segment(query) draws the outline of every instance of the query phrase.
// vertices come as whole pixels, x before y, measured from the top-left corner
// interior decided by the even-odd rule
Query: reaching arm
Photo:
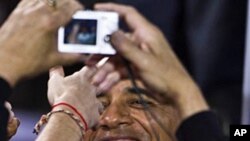
[[[59,27],[66,24],[71,18],[75,11],[82,9],[82,6],[75,0],[63,0],[57,1],[57,6],[55,10],[47,4],[46,1],[38,0],[22,0],[17,7],[3,25],[0,30],[1,37],[0,40],[0,76],[6,80],[12,87],[20,80],[27,77],[31,77],[39,74],[43,72],[56,65],[62,65],[71,64],[78,61],[82,60],[84,58],[78,54],[67,54],[59,53],[56,48],[56,34]]]
[[[62,67],[58,67],[51,69],[50,74],[50,79],[48,83],[48,96],[49,102],[53,107],[51,116],[48,118],[48,122],[46,126],[39,136],[37,140],[39,141],[50,140],[56,139],[62,141],[78,141],[84,137],[80,134],[84,134],[87,129],[85,128],[91,128],[98,122],[99,116],[103,109],[103,106],[97,98],[96,95],[100,92],[108,90],[114,84],[119,80],[119,76],[117,72],[114,71],[114,66],[113,68],[111,64],[107,63],[101,66],[84,67],[79,71],[69,76],[64,77],[64,72]]]

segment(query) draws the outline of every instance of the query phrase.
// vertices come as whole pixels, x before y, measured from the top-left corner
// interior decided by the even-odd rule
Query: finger
[[[6,101],[5,103],[5,107],[8,109],[9,113],[9,122],[13,120],[11,119],[13,119],[15,115],[13,111],[12,112],[12,107],[10,103]]]
[[[97,64],[104,56],[103,55],[95,54],[94,55],[90,55],[88,59],[86,60],[85,64],[88,66],[93,66]]]
[[[10,122],[9,123],[9,124],[14,125],[17,127],[20,125],[20,122],[18,118],[14,117],[12,121]]]
[[[63,4],[59,5],[61,0],[57,2],[59,3],[58,6],[55,8],[57,8],[53,14],[53,18],[57,20],[59,22],[56,22],[55,27],[58,27],[66,25],[70,20],[72,17],[72,16],[76,11],[81,10],[83,9],[83,5],[81,5],[78,1],[74,0],[67,0],[66,2],[62,2],[62,3]]]
[[[11,104],[7,101],[5,101],[5,106],[9,111],[13,109],[12,108]]]
[[[52,68],[51,68],[49,72],[50,78],[55,75],[59,76],[64,77],[65,74],[64,73],[63,67],[61,66],[57,66]]]
[[[98,91],[101,92],[107,91],[115,84],[120,80],[120,74],[118,72],[114,72],[109,74],[108,74],[104,81],[100,83],[100,85],[98,87]]]
[[[116,4],[112,3],[109,3],[101,4],[100,3],[95,5],[95,9],[97,10],[114,11],[118,13],[121,17],[121,18],[125,20],[125,21],[131,29],[132,30],[134,30],[138,28],[146,27],[150,24],[142,15],[137,12],[137,10],[132,7],[123,5]]]
[[[20,125],[20,123],[19,119],[15,118],[14,117],[12,121],[8,123],[7,132],[7,136],[9,140],[13,135],[15,135],[17,131],[17,130]]]
[[[105,63],[98,71],[93,77],[93,78],[91,83],[95,85],[99,85],[106,77],[110,72],[114,71],[114,66],[110,63]]]
[[[109,59],[109,57],[105,57],[101,59],[96,65],[97,68],[100,68],[104,66]],[[110,62],[109,64],[111,65]]]
[[[150,54],[145,52],[144,52],[137,47],[130,39],[128,39],[122,31],[117,31],[113,33],[111,37],[111,41],[114,48],[123,56],[131,62],[137,67],[141,68],[146,65],[148,65],[149,61]]]
[[[96,9],[101,10],[105,10],[114,11],[119,13],[122,19],[124,19],[127,24],[134,33],[130,38],[132,41],[138,44],[141,44],[141,42],[146,42],[148,45],[149,43],[150,50],[157,54],[157,55],[162,52],[162,46],[166,46],[165,45],[169,46],[166,42],[165,38],[161,31],[155,26],[152,24],[146,19],[135,9],[133,7],[116,4],[112,3],[107,3],[109,4],[96,4]],[[150,36],[144,36],[146,35],[152,35]]]
[[[10,111],[9,112],[9,122],[13,122],[12,121],[15,116],[14,112],[12,110]]]
[[[84,66],[79,72],[81,77],[84,79],[82,80],[87,80],[85,79],[89,80],[96,74],[97,70],[97,68],[95,66],[91,67]]]

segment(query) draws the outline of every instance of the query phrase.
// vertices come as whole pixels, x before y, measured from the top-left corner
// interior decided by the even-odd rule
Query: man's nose
[[[131,124],[132,123],[132,119],[130,115],[129,107],[123,106],[120,104],[115,104],[108,106],[101,116],[101,118],[99,122],[99,127],[100,127],[107,130],[117,128],[121,126],[126,126]]]

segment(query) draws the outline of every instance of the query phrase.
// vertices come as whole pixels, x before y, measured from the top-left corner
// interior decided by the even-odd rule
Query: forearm
[[[78,126],[75,122],[71,117],[64,113],[54,113],[56,114],[52,114],[47,124],[37,139],[37,141],[49,141],[53,140],[68,141],[80,141],[82,137],[80,128]]]
[[[203,96],[201,91],[195,83],[191,78],[187,78],[189,79],[183,80],[181,82],[179,87],[178,85],[178,89],[176,89],[174,93],[178,94],[177,95],[175,98],[175,102],[177,109],[178,110],[182,121],[191,116],[200,112],[209,110],[209,107]]]

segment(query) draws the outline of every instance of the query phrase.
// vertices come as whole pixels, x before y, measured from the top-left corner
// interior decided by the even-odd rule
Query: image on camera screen
[[[97,27],[97,20],[81,19],[73,19],[65,28],[64,39],[64,43],[66,44],[70,44],[87,45],[96,45]]]

